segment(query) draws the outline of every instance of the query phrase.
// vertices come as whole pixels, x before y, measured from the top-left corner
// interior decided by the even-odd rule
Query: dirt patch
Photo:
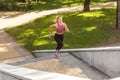
[[[0,19],[11,18],[12,17],[16,17],[20,15],[24,14],[24,12],[10,12],[0,11]]]
[[[63,74],[72,76],[83,77],[81,78],[85,77],[85,76],[74,70],[60,61],[57,59],[49,59],[47,60],[39,61],[37,62],[29,63],[21,65],[23,67],[34,69],[39,70],[50,72],[60,73]]]

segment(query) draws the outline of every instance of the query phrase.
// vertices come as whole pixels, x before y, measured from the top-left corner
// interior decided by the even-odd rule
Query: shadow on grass
[[[116,35],[112,34],[111,33],[111,29],[114,28],[115,28],[116,10],[116,8],[112,7],[110,8],[106,8],[95,10],[88,12],[75,12],[62,14],[58,14],[58,15],[62,15],[65,23],[67,24],[70,29],[70,32],[64,34],[65,38],[64,39],[64,47],[62,48],[76,48],[87,47],[100,46],[108,43],[112,43],[112,42],[108,40],[116,37]],[[54,22],[52,22],[57,15],[52,15],[48,16],[45,16],[36,20],[25,25],[14,28],[8,29],[5,30],[11,35],[24,47],[28,50],[31,51],[35,50],[48,49],[55,49],[56,45],[56,44],[53,37],[54,36],[54,32],[53,31],[53,35],[51,39],[48,38],[48,29],[49,25],[53,23]],[[111,40],[114,42],[117,40]]]
[[[64,7],[68,7],[77,6],[81,5],[83,1],[77,0],[68,0],[70,1],[64,0],[55,0],[49,1],[51,0],[47,1],[43,1],[35,4],[34,6],[34,10],[39,11],[48,10],[60,8]]]

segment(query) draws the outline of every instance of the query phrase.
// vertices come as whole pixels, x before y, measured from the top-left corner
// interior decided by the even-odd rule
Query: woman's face
[[[58,23],[61,23],[62,21],[62,17],[58,17],[57,20]]]

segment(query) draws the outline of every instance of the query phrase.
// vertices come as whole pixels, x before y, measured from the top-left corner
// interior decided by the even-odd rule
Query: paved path
[[[33,56],[27,51],[19,46],[10,36],[3,31],[0,31],[0,63],[9,63],[19,61],[25,60],[31,58],[33,58]]]
[[[39,12],[35,12],[25,13],[23,15],[19,15],[19,16],[13,18],[9,18],[8,16],[1,19],[0,20],[0,29],[2,29],[6,27],[11,27],[20,25],[28,22],[37,18],[47,15],[55,14],[68,12],[79,11],[83,10],[83,6],[79,6],[75,7],[72,7],[64,8],[49,10]],[[94,5],[90,5],[91,9],[102,8],[103,7],[112,6],[116,6],[116,2],[110,2],[106,3],[102,3]]]
[[[22,12],[18,12],[14,11],[10,12],[6,11],[0,11],[0,19],[11,18],[16,17],[25,13]]]

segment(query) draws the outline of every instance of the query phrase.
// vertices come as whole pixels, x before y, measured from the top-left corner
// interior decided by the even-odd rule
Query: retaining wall
[[[88,48],[72,49],[62,49],[61,52],[62,53],[64,54],[64,52],[68,52],[73,54],[75,56],[81,59],[97,69],[110,77],[114,78],[115,77],[119,77],[120,75],[120,47],[118,46],[114,46],[116,47],[104,47],[92,48]],[[35,50],[37,51],[33,51],[34,55],[36,55],[36,57],[39,53],[39,57],[45,55],[44,53],[50,53],[54,54],[52,53],[56,51],[54,50]]]

